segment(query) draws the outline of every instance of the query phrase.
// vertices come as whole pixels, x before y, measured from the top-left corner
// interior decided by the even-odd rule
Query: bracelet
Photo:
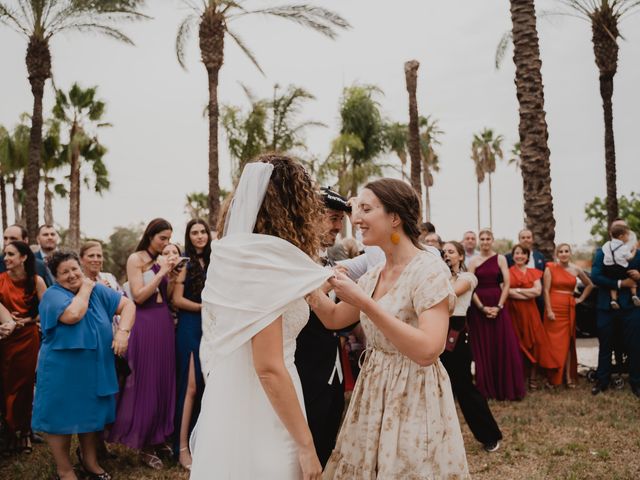
[[[504,308],[504,305],[502,305],[498,304],[497,307],[500,311],[501,310]]]

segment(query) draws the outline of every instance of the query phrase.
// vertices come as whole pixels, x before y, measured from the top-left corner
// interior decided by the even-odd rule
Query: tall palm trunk
[[[477,185],[477,231],[479,232],[481,228],[480,217],[481,212],[480,209],[480,182],[478,182]]]
[[[429,186],[425,185],[425,220],[427,221],[431,221],[431,212],[430,195]]]
[[[20,197],[20,193],[17,187],[16,182],[17,181],[15,177],[10,178],[10,183],[12,187],[12,195],[14,215],[14,223],[19,225],[23,225],[22,212],[21,207],[22,203]]]
[[[7,210],[6,184],[6,180],[3,174],[0,178],[0,205],[2,221],[2,225],[3,231],[8,227]]]
[[[544,91],[541,72],[541,65],[534,0],[510,0],[510,5],[513,27],[512,32],[514,47],[513,59],[516,67],[515,83],[519,105],[519,134],[521,146],[521,171],[523,179],[523,192],[525,203],[526,226],[533,232],[538,249],[549,259],[553,257],[555,233],[555,219],[553,213],[553,200],[551,190],[550,161],[550,153],[547,142],[548,132],[544,107]]]
[[[491,230],[493,230],[493,226],[492,219],[493,221],[492,206],[492,177],[491,173],[488,173],[488,178],[489,200],[489,225]]]
[[[420,146],[419,127],[418,111],[416,94],[417,88],[417,73],[419,66],[419,61],[412,60],[405,63],[404,67],[406,82],[406,86],[409,98],[409,115],[408,138],[408,146],[411,162],[411,184],[420,200],[422,200],[421,179],[421,172],[422,162]]]
[[[599,78],[600,90],[603,106],[605,133],[604,137],[605,145],[606,186],[607,196],[606,206],[607,210],[607,219],[609,225],[619,216],[616,183],[617,179],[615,147],[613,127],[613,114],[612,99],[614,87],[614,77],[617,71],[618,51],[617,38],[619,34],[617,18],[607,9],[609,5],[602,5],[598,21],[592,21],[592,39],[596,64],[599,70]]]
[[[209,221],[212,226],[216,225],[220,204],[219,165],[218,132],[219,115],[218,92],[219,73],[224,61],[224,36],[225,28],[223,15],[217,12],[215,4],[206,9],[202,15],[199,27],[199,42],[202,61],[207,71],[208,77],[209,100],[208,107],[209,129],[209,159],[208,176],[209,190],[208,195]]]
[[[80,243],[80,148],[76,138],[80,133],[75,120],[71,127],[70,136],[70,144],[71,148],[70,157],[70,178],[69,201],[69,228],[67,238],[67,245],[70,249],[75,250],[79,249]]]
[[[49,183],[50,183],[51,179],[45,175],[44,184],[44,223],[47,225],[54,225],[53,210],[53,192],[51,191]]]
[[[38,193],[39,188],[42,151],[42,138],[43,116],[42,106],[45,82],[51,75],[51,56],[47,40],[35,36],[31,36],[27,47],[26,62],[29,80],[33,97],[32,123],[30,132],[29,159],[24,178],[24,187],[26,195],[24,205],[27,231],[30,239],[35,239],[39,222]]]

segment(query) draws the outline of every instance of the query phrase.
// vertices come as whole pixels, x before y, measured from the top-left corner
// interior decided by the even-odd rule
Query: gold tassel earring
[[[390,237],[392,244],[397,245],[400,243],[400,236],[397,232],[393,232]]]

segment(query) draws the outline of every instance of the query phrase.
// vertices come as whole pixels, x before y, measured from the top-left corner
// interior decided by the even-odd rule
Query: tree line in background
[[[400,172],[404,179],[407,156],[411,161],[409,180],[420,197],[425,186],[424,208],[428,219],[430,215],[429,189],[433,184],[432,173],[440,168],[435,148],[441,134],[436,122],[419,114],[416,98],[418,61],[405,63],[405,78],[409,100],[408,125],[384,122],[375,96],[380,93],[374,86],[353,86],[345,89],[340,108],[341,127],[339,136],[333,141],[330,155],[324,160],[315,159],[305,151],[301,135],[304,128],[321,125],[317,122],[292,123],[303,103],[314,98],[302,88],[290,87],[282,92],[274,88],[274,98],[268,101],[256,100],[247,92],[251,106],[248,114],[234,107],[224,107],[221,118],[218,97],[219,73],[224,61],[224,46],[227,39],[237,44],[255,66],[262,72],[256,57],[234,29],[235,22],[249,15],[283,18],[332,38],[350,26],[346,19],[327,9],[310,4],[299,4],[252,8],[246,0],[183,0],[192,11],[179,25],[175,47],[178,60],[184,68],[188,40],[197,33],[201,60],[207,72],[209,99],[207,109],[209,128],[208,190],[206,208],[202,209],[193,201],[203,199],[196,191],[188,200],[187,208],[200,208],[214,225],[220,204],[218,127],[221,123],[227,135],[230,152],[238,169],[256,152],[273,147],[295,149],[320,180],[335,179],[342,194],[353,195],[361,184],[387,166],[378,160],[383,153],[395,152],[401,161]],[[42,103],[45,84],[52,76],[50,40],[59,34],[70,31],[93,31],[129,44],[134,42],[118,28],[124,22],[149,19],[142,11],[144,0],[0,0],[0,21],[27,38],[26,63],[33,99],[28,138],[25,145],[26,129],[17,127],[11,132],[0,130],[6,151],[13,154],[2,166],[3,175],[0,187],[6,218],[6,186],[11,184],[16,218],[24,219],[31,239],[35,237],[39,217],[38,192],[42,177],[45,188],[45,216],[54,192],[68,194],[70,198],[69,238],[74,245],[80,240],[80,158],[92,162],[96,179],[108,177],[102,158],[105,152],[95,136],[88,135],[81,121],[92,121],[97,128],[105,106],[92,98],[93,107],[74,105],[70,94],[55,100],[63,105],[45,122]],[[515,80],[520,116],[516,164],[522,173],[525,225],[534,232],[540,250],[550,257],[554,248],[555,223],[551,190],[550,159],[535,5],[534,0],[510,0],[512,28],[498,50],[503,54],[509,39],[514,47]],[[618,215],[612,107],[613,79],[617,70],[618,56],[619,22],[640,6],[638,0],[556,0],[570,12],[591,22],[595,58],[599,72],[605,124],[605,156],[607,187],[607,218],[609,222]],[[503,157],[501,136],[487,129],[474,136],[471,156],[479,185],[488,178],[490,223],[492,219],[491,177],[498,159]],[[68,192],[63,184],[50,185],[56,180],[48,174],[59,167],[62,158],[69,163]],[[24,198],[16,187],[15,163],[22,161]],[[56,134],[64,124],[69,131],[67,144],[56,143]],[[66,155],[55,154],[48,164],[49,151],[66,148]],[[95,181],[95,190],[101,191],[109,187],[107,183]],[[24,203],[24,212],[16,211],[16,199]]]

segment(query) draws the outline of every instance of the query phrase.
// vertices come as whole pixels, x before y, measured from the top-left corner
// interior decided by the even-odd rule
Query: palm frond
[[[191,14],[182,21],[178,29],[175,46],[177,60],[183,69],[187,70],[186,63],[186,45],[192,34],[194,26],[197,25],[199,18],[196,14]]]
[[[351,27],[347,20],[336,13],[324,8],[306,4],[298,4],[296,5],[285,5],[255,10],[243,11],[233,16],[236,17],[253,14],[273,16],[288,20],[310,28],[334,40],[337,35],[336,29],[347,29]]]
[[[513,43],[512,31],[509,30],[503,34],[496,48],[495,59],[495,69],[499,70],[509,48]]]
[[[0,3],[0,23],[4,24],[15,31],[21,34],[28,36],[32,33],[31,32],[28,27],[27,24],[23,23],[24,19],[21,19],[20,15],[14,10],[10,8],[3,3]]]
[[[92,32],[109,37],[129,45],[135,45],[132,39],[116,28],[102,24],[96,23],[75,23],[73,24],[64,25],[53,31],[50,31],[49,36],[59,32],[66,31]]]
[[[232,30],[226,29],[228,34],[240,48],[250,60],[259,71],[265,76],[265,73],[259,64],[255,55],[238,35],[231,31]]]

